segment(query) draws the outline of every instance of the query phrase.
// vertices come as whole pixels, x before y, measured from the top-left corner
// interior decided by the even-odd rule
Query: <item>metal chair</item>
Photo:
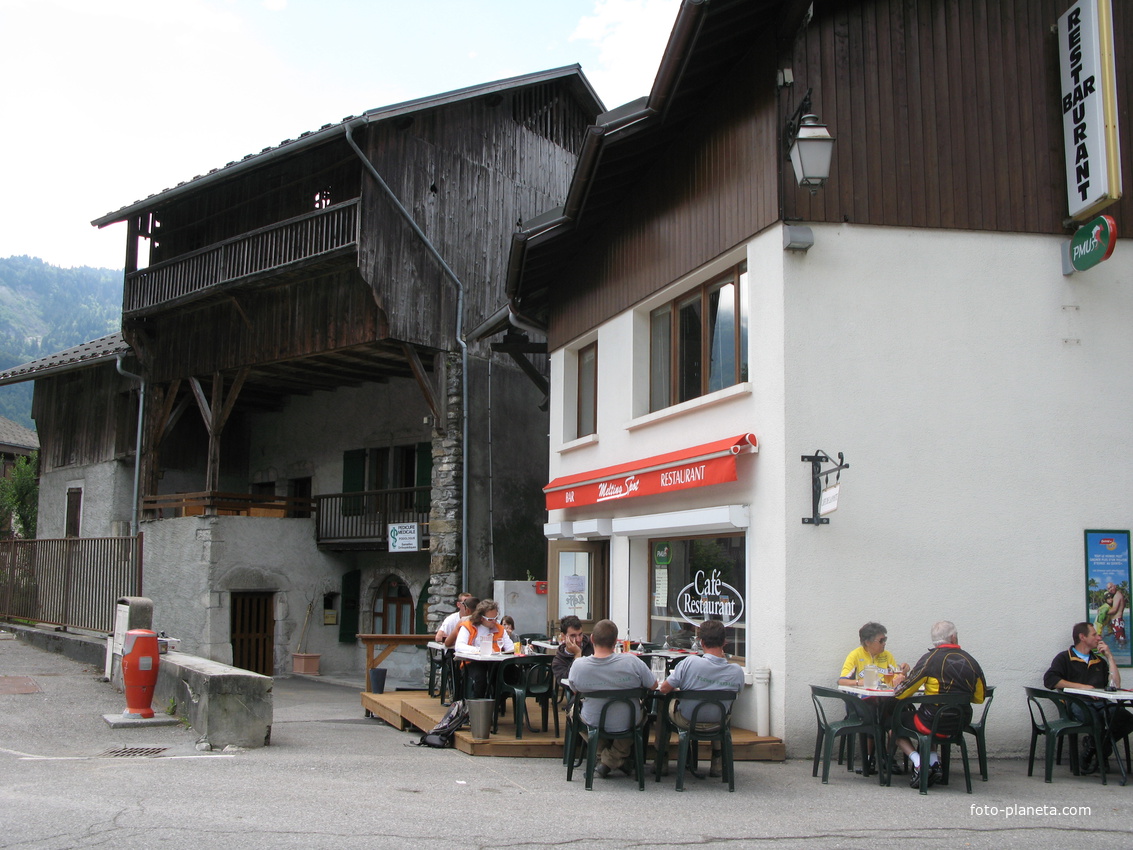
[[[683,791],[686,766],[695,772],[698,755],[698,744],[703,741],[711,742],[714,750],[718,749],[721,753],[721,782],[727,782],[729,792],[735,792],[733,747],[731,731],[731,710],[737,695],[735,691],[728,690],[675,691],[669,696],[674,710],[679,710],[680,700],[697,701],[688,720],[688,728],[676,727],[678,736],[678,756],[676,790]],[[655,777],[659,782],[661,766],[666,762],[668,741],[673,723],[669,715],[669,707],[665,705],[658,711],[661,716],[657,741],[657,760],[655,768]]]
[[[811,690],[816,714],[817,730],[813,760],[812,776],[817,777],[820,758],[822,765],[822,784],[828,784],[830,766],[835,741],[844,738],[848,741],[850,770],[853,770],[853,738],[858,734],[875,739],[875,750],[880,754],[884,746],[875,706],[859,697],[828,687],[812,685]],[[826,703],[832,701],[845,710],[845,718],[833,720]],[[868,766],[863,763],[863,775],[867,775]]]
[[[939,746],[942,771],[941,785],[948,785],[950,766],[950,749],[954,744],[959,746],[963,763],[967,794],[972,792],[967,745],[964,736],[966,727],[972,722],[971,694],[962,693],[944,693],[940,694],[906,697],[893,713],[888,763],[892,764],[897,747],[897,738],[903,737],[915,740],[920,757],[920,794],[927,794],[930,761],[929,757],[934,743]],[[905,708],[915,709],[921,705],[932,705],[936,707],[927,733],[920,731],[914,723],[904,724]],[[883,784],[890,784],[891,776],[883,777]]]
[[[598,744],[600,739],[632,739],[636,777],[641,791],[645,790],[643,721],[646,715],[642,704],[648,692],[644,687],[633,689],[592,691],[575,695],[578,701],[568,728],[564,756],[567,767],[567,781],[571,781],[575,765],[574,748],[577,740],[584,736],[586,740],[585,790],[592,790],[594,769],[597,761]],[[635,719],[628,729],[614,732],[608,729],[607,720],[610,710],[617,706],[626,708]],[[582,720],[582,712],[586,699],[600,698],[604,700],[597,724],[588,724]]]
[[[987,751],[985,734],[987,716],[994,696],[995,686],[985,687],[985,698],[982,704],[982,711],[978,720],[974,716],[974,708],[972,721],[965,727],[964,732],[975,737],[979,764],[982,781],[988,781]]]

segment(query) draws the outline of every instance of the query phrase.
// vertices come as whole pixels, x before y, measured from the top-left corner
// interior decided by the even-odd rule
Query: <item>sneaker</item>
[[[904,759],[896,756],[890,765],[889,770],[891,775],[904,775]]]
[[[594,775],[603,779],[608,778],[611,771],[607,765],[603,764],[598,764],[594,770]]]
[[[916,766],[913,766],[909,775],[909,785],[913,788],[920,788],[920,768]]]
[[[930,788],[937,783],[942,777],[943,774],[941,762],[931,763],[929,769],[929,773],[927,783]]]

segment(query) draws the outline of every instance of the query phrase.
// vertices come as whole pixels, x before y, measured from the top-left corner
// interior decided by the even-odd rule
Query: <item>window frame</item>
[[[598,359],[598,341],[594,340],[576,351],[575,433],[573,438],[577,439],[597,434],[599,364]],[[593,358],[588,367],[584,369],[586,358],[592,352]],[[584,413],[587,409],[590,413],[589,422],[584,422]],[[589,376],[589,382],[585,381],[583,376]]]
[[[746,335],[747,325],[745,288],[748,270],[746,261],[741,261],[725,271],[649,310],[647,315],[648,329],[648,412],[653,413],[747,381]],[[713,324],[709,321],[712,295],[729,285],[733,285],[732,374],[721,386],[712,387]],[[685,355],[681,330],[683,313],[693,305],[699,310],[698,391],[683,398],[682,386],[687,370],[682,370]],[[658,337],[663,329],[668,335],[660,344],[664,350],[658,351]],[[655,360],[659,354],[667,359],[659,365]],[[663,384],[665,396],[660,398]],[[658,376],[659,367],[664,368]]]

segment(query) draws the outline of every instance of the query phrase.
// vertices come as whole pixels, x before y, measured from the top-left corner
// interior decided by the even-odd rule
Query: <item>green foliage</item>
[[[0,478],[0,511],[6,516],[12,517],[14,531],[18,536],[29,539],[36,536],[38,501],[38,453],[33,453],[29,456],[18,457],[8,477]]]
[[[53,266],[29,256],[0,257],[0,371],[28,362],[112,333],[120,329],[123,280],[123,271],[85,267],[67,269]],[[35,428],[30,417],[32,382],[0,387],[0,415],[29,428]]]

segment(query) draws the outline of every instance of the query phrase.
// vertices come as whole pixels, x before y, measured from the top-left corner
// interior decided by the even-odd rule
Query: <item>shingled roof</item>
[[[40,445],[38,436],[36,432],[6,418],[0,416],[0,451],[12,454],[28,454],[39,449]]]
[[[131,353],[131,348],[125,341],[121,333],[115,333],[20,365],[7,370],[0,372],[0,385],[14,384],[84,367],[99,362],[116,358],[120,354]]]

